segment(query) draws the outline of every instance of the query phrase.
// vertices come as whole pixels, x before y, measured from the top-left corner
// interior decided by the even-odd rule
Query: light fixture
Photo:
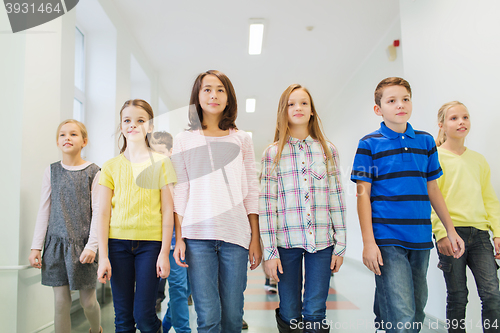
[[[246,100],[246,112],[249,113],[253,113],[255,112],[256,104],[256,99],[254,98],[249,98],[247,99]]]
[[[249,55],[257,55],[261,54],[262,50],[263,37],[264,29],[264,19],[250,19],[249,40]]]

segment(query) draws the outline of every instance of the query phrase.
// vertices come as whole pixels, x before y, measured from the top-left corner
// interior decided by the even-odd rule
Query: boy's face
[[[162,154],[168,157],[172,156],[171,155],[171,153],[167,148],[165,144],[150,144],[151,148],[158,153]]]
[[[406,88],[403,86],[396,85],[394,86],[389,86],[384,89],[380,102],[381,106],[375,105],[374,110],[377,115],[382,116],[387,127],[396,132],[402,133],[406,131],[406,124],[412,113],[412,103],[410,95]]]

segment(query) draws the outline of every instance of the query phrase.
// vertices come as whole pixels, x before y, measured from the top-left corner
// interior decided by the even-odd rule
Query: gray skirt
[[[76,240],[63,238],[54,236],[47,236],[42,257],[42,285],[50,286],[54,287],[59,286],[69,285],[70,290],[78,290],[95,289],[97,278],[97,257],[91,264],[84,264],[80,263],[79,258],[85,246],[87,240],[83,239]]]

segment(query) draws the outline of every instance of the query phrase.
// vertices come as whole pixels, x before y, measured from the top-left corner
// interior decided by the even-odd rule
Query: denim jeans
[[[465,321],[466,307],[468,300],[468,293],[466,277],[466,266],[469,266],[475,279],[478,293],[482,302],[482,321],[485,327],[484,332],[498,332],[500,325],[500,300],[499,281],[497,275],[497,271],[498,267],[494,258],[494,250],[490,240],[490,236],[488,231],[484,231],[471,227],[457,227],[456,230],[459,235],[465,242],[465,252],[460,258],[455,259],[451,256],[446,256],[439,253],[439,267],[443,272],[447,288],[447,307],[446,311],[450,326],[449,332],[466,332],[465,328],[470,327]],[[474,328],[477,323],[473,323]],[[494,324],[496,327],[489,326]]]
[[[139,330],[143,333],[155,333],[159,330],[161,323],[156,314],[155,305],[159,279],[156,273],[156,264],[161,247],[161,242],[157,241],[139,241],[131,240],[109,239],[108,243],[109,251],[109,258],[112,269],[111,283],[113,300],[115,312],[115,328],[116,332],[122,332],[131,333],[136,332],[136,322]]]
[[[169,299],[167,311],[163,319],[163,332],[166,333],[173,327],[176,333],[190,333],[191,331],[189,323],[189,308],[187,299],[191,292],[186,268],[177,265],[173,256],[173,250],[171,250],[169,255],[170,263],[170,274],[168,277],[168,285]]]
[[[280,303],[279,316],[286,323],[292,324],[303,319],[306,322],[321,322],[326,316],[326,302],[330,285],[331,272],[330,267],[332,257],[333,247],[332,246],[314,253],[310,253],[300,248],[293,248],[287,249],[278,247],[283,274],[278,272],[278,288]],[[305,270],[305,279],[303,300],[302,301],[303,265],[303,259]],[[292,322],[293,318],[297,321]]]
[[[425,316],[424,310],[428,296],[427,280],[426,278],[429,262],[430,250],[411,250],[396,246],[379,246],[383,261],[383,266],[380,265],[381,275],[375,275],[376,284],[375,299],[374,303],[375,323],[376,328],[389,332],[408,333],[418,332],[422,329]]]
[[[244,298],[243,294],[246,288],[247,278],[248,250],[238,245],[218,240],[206,240],[186,239],[186,261],[189,266],[188,271],[189,280],[192,290],[192,295],[197,315],[197,332],[202,333],[240,333],[242,328]]]

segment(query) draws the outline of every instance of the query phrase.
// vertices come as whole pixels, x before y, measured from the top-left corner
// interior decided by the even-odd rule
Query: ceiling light
[[[255,112],[256,104],[256,99],[254,98],[249,98],[247,99],[246,100],[246,112],[249,113],[253,113]]]
[[[251,19],[250,22],[249,46],[249,55],[257,55],[261,54],[262,50],[262,46],[264,29],[264,21],[261,19]]]

